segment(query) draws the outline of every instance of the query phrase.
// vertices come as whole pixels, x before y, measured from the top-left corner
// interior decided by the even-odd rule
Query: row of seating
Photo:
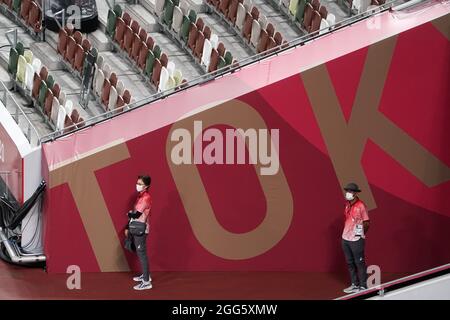
[[[281,10],[288,14],[292,19],[297,22],[304,31],[308,33],[312,33],[322,29],[322,33],[328,30],[329,27],[335,24],[336,17],[332,14],[328,12],[327,8],[323,5],[321,5],[319,0],[277,0]]]
[[[201,17],[197,17],[197,13],[193,10],[183,12],[182,7],[187,11],[188,6],[182,4],[186,1],[170,0],[160,0],[166,4],[163,13],[155,12],[157,15],[160,14],[160,21],[182,45],[194,59],[197,63],[204,67],[207,72],[211,72],[229,65],[233,62],[233,57],[231,52],[226,49],[224,44],[220,42],[217,34],[213,34],[210,26],[206,25]]]
[[[28,25],[32,28],[34,32],[38,33],[42,31],[42,26],[41,19],[42,13],[40,8],[37,2],[32,0],[0,0],[0,4],[3,4],[9,8],[11,12],[15,15],[21,20],[24,25]]]
[[[128,12],[123,12],[120,6],[116,5],[113,10],[109,10],[106,33],[116,45],[140,71],[142,75],[148,78],[150,83],[158,92],[177,87],[187,80],[183,79],[181,71],[177,69],[174,63],[170,61],[166,53],[163,53],[160,47],[150,35],[148,35],[145,29],[141,28],[138,22],[132,19]]]
[[[32,99],[34,106],[44,115],[46,122],[50,121],[54,128],[61,130],[70,126],[81,127],[84,125],[84,120],[79,114],[78,110],[74,106],[72,101],[67,98],[65,93],[49,72],[47,67],[42,64],[41,60],[33,56],[32,50],[25,50],[22,43],[18,42],[15,48],[11,48],[9,56],[8,70],[17,85],[21,87],[23,92]]]
[[[95,70],[92,84],[94,93],[97,99],[104,107],[106,111],[113,111],[118,112],[131,103],[131,93],[125,86],[123,82],[119,80],[115,72],[113,72],[109,64],[104,59],[102,55],[99,55],[95,64],[94,65]]]
[[[267,17],[260,13],[259,9],[254,5],[252,5],[252,0],[206,0],[216,12],[229,22],[232,26],[237,28],[241,36],[247,44],[251,46],[258,53],[260,53],[281,45],[286,42],[280,32],[276,31],[272,23],[268,22]]]
[[[59,35],[58,40],[57,51],[61,56],[77,73],[81,77],[87,65],[86,62],[86,58],[89,53],[94,57],[94,62],[98,55],[98,51],[96,48],[92,48],[90,41],[86,37],[84,40],[80,31],[74,31],[74,29],[66,26],[67,27],[59,29]]]

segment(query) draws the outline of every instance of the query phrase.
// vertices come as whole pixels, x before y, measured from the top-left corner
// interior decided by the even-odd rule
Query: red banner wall
[[[450,224],[450,152],[448,147],[450,112],[450,47],[447,15],[314,67],[308,68],[265,86],[253,88],[242,71],[206,85],[177,95],[43,146],[48,168],[46,175],[49,188],[45,208],[45,243],[49,272],[65,272],[68,265],[78,264],[82,271],[114,271],[138,268],[137,258],[122,250],[123,232],[127,213],[135,198],[135,182],[138,174],[149,173],[153,180],[151,191],[153,202],[148,250],[152,270],[239,270],[328,271],[345,270],[345,265],[340,246],[344,203],[341,185],[354,180],[363,188],[362,196],[368,205],[372,222],[367,241],[367,264],[378,264],[383,272],[414,272],[449,262]],[[182,127],[193,134],[194,121],[202,121],[204,129],[216,128],[223,133],[229,128],[279,129],[279,168],[275,175],[261,175],[261,164],[174,164],[170,154],[177,143],[170,140],[174,130]],[[235,87],[247,92],[235,98],[221,99],[215,93],[232,81]],[[267,65],[263,62],[248,69],[258,78],[267,72]],[[287,56],[279,56],[272,61],[286,61]],[[190,108],[195,104],[201,109]]]

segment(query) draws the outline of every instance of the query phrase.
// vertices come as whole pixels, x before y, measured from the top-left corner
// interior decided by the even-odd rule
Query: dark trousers
[[[349,241],[342,239],[342,246],[345,256],[346,261],[350,275],[352,284],[366,288],[367,288],[367,272],[364,254],[365,240],[361,238],[356,241]]]
[[[144,281],[148,282],[149,280],[149,265],[146,246],[147,234],[145,234],[141,236],[134,236],[134,243],[136,248],[136,252],[138,257],[139,258],[142,269]]]

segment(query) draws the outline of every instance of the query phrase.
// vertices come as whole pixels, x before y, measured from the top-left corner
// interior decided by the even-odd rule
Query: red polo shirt
[[[347,202],[344,213],[345,217],[345,223],[343,232],[342,237],[345,240],[352,241],[356,241],[360,239],[360,237],[365,238],[364,232],[363,230],[361,236],[355,234],[355,229],[357,225],[363,225],[363,221],[368,221],[369,219],[367,209],[365,205],[362,201],[358,199],[352,206],[349,201]]]
[[[139,193],[134,206],[134,210],[141,212],[142,212],[142,215],[136,220],[147,224],[146,233],[150,232],[149,231],[149,226],[147,220],[150,213],[151,208],[152,204],[152,199],[148,191],[148,189],[145,190]]]

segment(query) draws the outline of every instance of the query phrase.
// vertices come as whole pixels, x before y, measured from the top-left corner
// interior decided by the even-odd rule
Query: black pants
[[[356,241],[349,241],[342,239],[342,246],[345,256],[346,261],[350,275],[352,284],[366,288],[367,288],[367,272],[364,254],[365,240],[361,238]]]
[[[145,234],[141,236],[134,236],[134,243],[136,248],[136,252],[138,257],[139,258],[142,269],[144,281],[148,282],[149,280],[149,265],[146,246],[147,234]]]

